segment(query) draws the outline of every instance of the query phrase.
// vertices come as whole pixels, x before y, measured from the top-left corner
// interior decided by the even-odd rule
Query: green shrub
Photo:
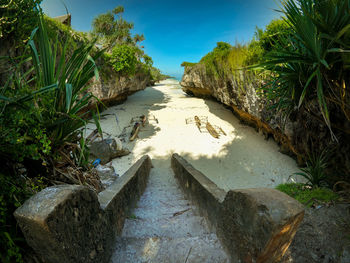
[[[111,59],[111,63],[116,72],[123,73],[121,74],[131,75],[135,73],[136,67],[138,63],[138,60],[136,56],[137,54],[137,47],[129,45],[124,44],[122,45],[116,45],[112,50]]]
[[[11,1],[1,1],[0,6],[0,39],[6,39],[10,38],[20,40],[18,41],[23,41],[27,39],[35,24],[35,21],[38,14],[37,10],[35,7],[40,4],[42,0],[13,0]]]
[[[286,184],[281,184],[276,187],[276,189],[287,194],[288,195],[294,198],[303,204],[308,206],[312,206],[315,203],[326,202],[324,203],[336,201],[339,199],[339,196],[328,188],[311,188],[303,184],[299,183],[288,183]]]
[[[72,50],[72,54],[66,56],[67,49],[71,48],[68,41],[59,44],[59,38],[53,39],[49,38],[43,16],[39,14],[38,21],[38,27],[31,34],[25,52],[19,61],[10,59],[13,65],[10,69],[11,74],[4,86],[0,88],[0,159],[3,166],[0,176],[0,220],[1,262],[22,262],[23,237],[15,225],[15,221],[12,215],[15,209],[22,204],[24,200],[34,193],[41,190],[43,185],[37,177],[52,175],[58,161],[65,166],[61,156],[66,161],[67,155],[69,164],[80,168],[84,164],[86,152],[84,139],[77,143],[81,133],[78,129],[85,125],[85,108],[93,96],[86,92],[87,85],[93,76],[97,76],[97,71],[94,61],[100,54],[96,54],[93,58],[89,55],[95,43],[86,44]],[[26,169],[23,176],[17,176],[19,162]],[[60,57],[56,55],[61,46]],[[27,66],[31,64],[32,68]]]
[[[192,67],[196,65],[197,65],[197,63],[187,62],[183,62],[181,65],[181,67],[186,67],[184,68],[188,67]]]

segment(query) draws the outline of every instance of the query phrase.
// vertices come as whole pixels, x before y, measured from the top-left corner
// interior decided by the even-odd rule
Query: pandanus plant
[[[87,89],[90,81],[94,76],[98,79],[98,72],[95,61],[103,52],[96,49],[94,42],[84,44],[72,51],[68,40],[61,44],[58,34],[55,40],[49,38],[43,14],[38,10],[38,27],[33,30],[30,37],[24,53],[29,53],[29,55],[24,55],[18,63],[11,69],[12,73],[5,85],[0,90],[1,118],[10,118],[10,112],[17,114],[30,114],[29,118],[38,125],[27,126],[31,129],[41,129],[49,141],[50,156],[63,155],[62,149],[67,146],[71,149],[66,152],[66,156],[70,157],[69,151],[73,150],[73,154],[77,153],[75,164],[79,166],[83,160],[86,160],[85,142],[82,140],[81,129],[86,123],[86,108],[94,96]],[[32,144],[35,138],[27,136],[27,132],[22,129],[20,139],[27,140],[28,144]],[[9,156],[6,152],[9,148],[1,143],[0,155]],[[8,139],[0,137],[2,142],[8,143]],[[80,138],[80,149],[76,151]],[[15,159],[21,154],[16,153]],[[27,68],[31,65],[29,70],[22,70]],[[12,147],[16,149],[16,144]]]
[[[21,74],[16,71],[12,74],[9,80],[1,91],[8,89],[12,85],[15,90],[28,90],[29,86],[32,91],[28,94],[10,98],[0,94],[0,98],[3,102],[4,107],[10,107],[15,105],[25,109],[27,102],[39,109],[33,117],[46,129],[53,147],[58,147],[66,142],[70,142],[75,140],[79,129],[87,122],[83,118],[86,113],[85,108],[94,96],[87,91],[89,82],[95,75],[98,79],[98,73],[95,61],[101,54],[102,51],[98,52],[94,51],[94,42],[87,44],[83,44],[77,49],[70,51],[69,40],[62,45],[59,41],[58,36],[53,42],[49,39],[46,26],[41,13],[38,18],[38,27],[33,30],[26,49],[30,49],[30,56],[24,59],[16,65],[16,69],[21,69],[24,64],[29,62],[33,67],[26,72]],[[94,52],[94,57],[89,55]]]
[[[350,97],[349,93],[350,69],[350,0],[281,0],[281,10],[285,20],[289,25],[291,29],[290,35],[280,40],[282,45],[265,56],[265,60],[260,66],[272,72],[271,81],[264,87],[264,92],[268,99],[275,102],[274,107],[284,112],[303,106],[307,108],[310,101],[317,99],[319,111],[323,117],[323,121],[328,127],[334,140],[337,140],[332,130],[333,126],[330,108],[335,108],[342,113],[344,118],[350,121]]]
[[[84,114],[84,110],[93,96],[92,94],[87,91],[89,81],[95,76],[98,78],[98,72],[94,61],[102,54],[98,51],[94,57],[90,56],[94,47],[94,42],[81,46],[67,56],[69,46],[67,40],[61,49],[60,55],[57,53],[59,45],[58,36],[53,45],[48,37],[42,16],[39,16],[39,27],[33,32],[28,44],[31,50],[31,55],[35,71],[36,82],[39,87],[47,87],[54,86],[53,92],[49,94],[43,99],[37,100],[38,105],[44,109],[40,118],[46,128],[50,138],[54,147],[61,145],[66,141],[70,142],[75,140],[78,129],[85,125]],[[37,41],[33,38],[36,37]]]

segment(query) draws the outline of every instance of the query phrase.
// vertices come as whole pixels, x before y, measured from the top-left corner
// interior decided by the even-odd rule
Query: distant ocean
[[[168,74],[178,81],[181,81],[183,74]]]

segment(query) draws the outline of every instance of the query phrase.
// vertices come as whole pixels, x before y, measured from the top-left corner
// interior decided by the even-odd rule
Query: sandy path
[[[121,175],[138,159],[145,154],[156,160],[168,160],[160,163],[166,170],[170,165],[170,157],[172,153],[177,152],[185,158],[196,168],[205,174],[220,187],[226,190],[237,188],[266,187],[272,188],[281,183],[286,182],[292,173],[299,170],[294,159],[280,153],[276,144],[273,140],[267,141],[252,128],[241,124],[228,109],[216,102],[186,96],[181,90],[176,80],[166,80],[155,86],[148,88],[133,95],[123,104],[112,107],[102,113],[105,117],[101,121],[102,129],[113,137],[119,135],[123,127],[128,125],[132,117],[144,114],[153,115],[159,120],[158,124],[152,120],[148,126],[141,129],[138,140],[131,142],[126,142],[133,154],[113,160],[113,165],[117,173]],[[209,133],[200,133],[195,124],[186,124],[184,119],[195,116],[207,116],[211,124],[219,126],[226,132],[227,136],[222,136],[218,139],[213,138]],[[118,127],[113,114],[117,115],[119,122]],[[87,126],[92,129],[93,125]]]

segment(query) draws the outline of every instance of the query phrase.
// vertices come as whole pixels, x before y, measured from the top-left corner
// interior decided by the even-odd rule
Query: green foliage
[[[181,65],[181,67],[186,67],[184,68],[188,67],[192,67],[196,65],[197,65],[197,63],[187,62],[183,62]]]
[[[134,46],[130,45],[122,44],[124,45],[117,45],[113,48],[111,58],[111,63],[113,67],[117,72],[128,75],[134,74],[138,63],[137,55],[138,51],[138,48]]]
[[[302,106],[308,108],[308,101],[317,100],[319,107],[319,111],[323,117],[323,122],[329,127],[332,137],[336,139],[332,131],[331,114],[329,109],[333,107],[335,112],[341,112],[346,119],[350,121],[349,70],[350,57],[347,53],[350,47],[350,2],[346,0],[318,1],[313,0],[289,0],[281,2],[286,23],[290,26],[286,39],[281,38],[281,44],[265,56],[265,62],[260,65],[274,73],[271,81],[264,90],[267,97],[273,102],[275,107],[283,112]]]
[[[224,77],[230,70],[231,69],[226,67],[227,63],[227,59],[229,55],[232,48],[233,47],[229,44],[224,42],[218,42],[217,45],[212,52],[209,53],[200,60],[200,64],[201,63],[205,65],[207,74],[211,75],[215,77]]]
[[[329,189],[325,188],[311,188],[303,184],[297,183],[288,183],[286,184],[281,184],[276,187],[276,189],[287,194],[288,195],[294,198],[303,204],[309,206],[309,207],[316,203],[327,203],[339,200],[339,196],[335,193]]]
[[[284,40],[289,38],[292,32],[290,26],[285,20],[281,19],[276,19],[272,21],[266,26],[265,30],[264,30],[257,28],[256,33],[256,37],[258,40],[259,44],[264,52],[265,53],[278,49],[282,49],[287,48],[286,43]]]
[[[37,9],[34,8],[40,4],[42,0],[12,0],[10,1],[1,1],[0,6],[0,40],[12,38],[24,41],[28,36],[30,32],[33,28],[35,19],[38,14]]]
[[[58,34],[59,36],[61,44],[67,41],[69,42],[69,46],[76,48],[80,45],[84,43],[89,43],[91,39],[91,37],[89,37],[87,33],[83,32],[79,32],[74,30],[69,26],[49,17],[45,15],[44,16],[44,22],[47,28],[47,33],[49,38],[51,39],[55,39]]]
[[[26,245],[16,227],[13,212],[27,198],[44,187],[45,176],[52,171],[54,164],[60,157],[67,144],[71,148],[68,153],[71,162],[80,167],[87,164],[87,148],[79,130],[85,123],[85,108],[93,97],[90,93],[86,92],[86,87],[93,76],[98,77],[94,60],[101,54],[97,53],[91,58],[90,54],[94,46],[94,42],[89,43],[73,48],[67,38],[64,43],[60,43],[57,35],[54,39],[50,39],[45,21],[41,13],[36,21],[38,25],[29,38],[24,54],[18,60],[9,59],[10,71],[12,73],[4,86],[0,87],[0,158],[3,168],[0,177],[0,220],[1,262],[22,262],[21,249]],[[26,168],[26,173],[21,176],[17,176],[19,162]],[[29,174],[37,178],[28,178]],[[69,54],[67,49],[72,49]],[[30,166],[26,165],[29,160]]]
[[[153,67],[152,66],[150,70],[151,80],[157,81],[164,80],[170,78],[170,76],[162,74],[160,70],[157,68]]]
[[[151,68],[153,64],[153,59],[149,56],[145,54],[143,56],[144,65],[148,68]]]
[[[119,6],[110,11],[106,13],[98,15],[93,21],[92,25],[93,27],[93,32],[99,39],[102,45],[108,50],[112,50],[114,46],[124,44],[131,44],[135,45],[136,43],[144,40],[144,35],[137,35],[133,38],[131,34],[131,31],[134,27],[133,23],[128,22],[121,17],[125,9],[121,6]]]
[[[5,263],[16,262],[23,262],[22,253],[27,246],[20,230],[14,226],[15,219],[13,215],[14,211],[23,204],[25,200],[35,193],[41,191],[45,186],[42,178],[38,178],[35,180],[24,180],[24,178],[12,174],[3,166],[2,172],[0,174],[0,245],[0,261]]]
[[[240,65],[244,66],[248,66],[256,64],[262,61],[262,58],[265,52],[260,42],[260,41],[253,39],[248,45],[248,47],[244,50],[246,54],[241,56],[243,60],[242,64]]]
[[[1,262],[23,262],[22,254],[21,253],[20,244],[23,244],[23,240],[17,239],[16,237],[20,236],[15,227],[11,227],[15,220],[12,214],[15,209],[19,207],[22,203],[29,195],[26,191],[24,182],[13,180],[17,178],[3,175],[1,172],[0,177],[0,244],[1,242],[0,251],[0,256]]]
[[[326,175],[325,170],[327,166],[327,160],[328,158],[325,150],[319,155],[317,155],[314,153],[308,156],[309,157],[307,162],[306,163],[306,168],[302,168],[301,171],[303,172],[295,173],[295,175],[299,175],[303,177],[307,180],[307,184],[313,187],[318,187],[325,183]]]

